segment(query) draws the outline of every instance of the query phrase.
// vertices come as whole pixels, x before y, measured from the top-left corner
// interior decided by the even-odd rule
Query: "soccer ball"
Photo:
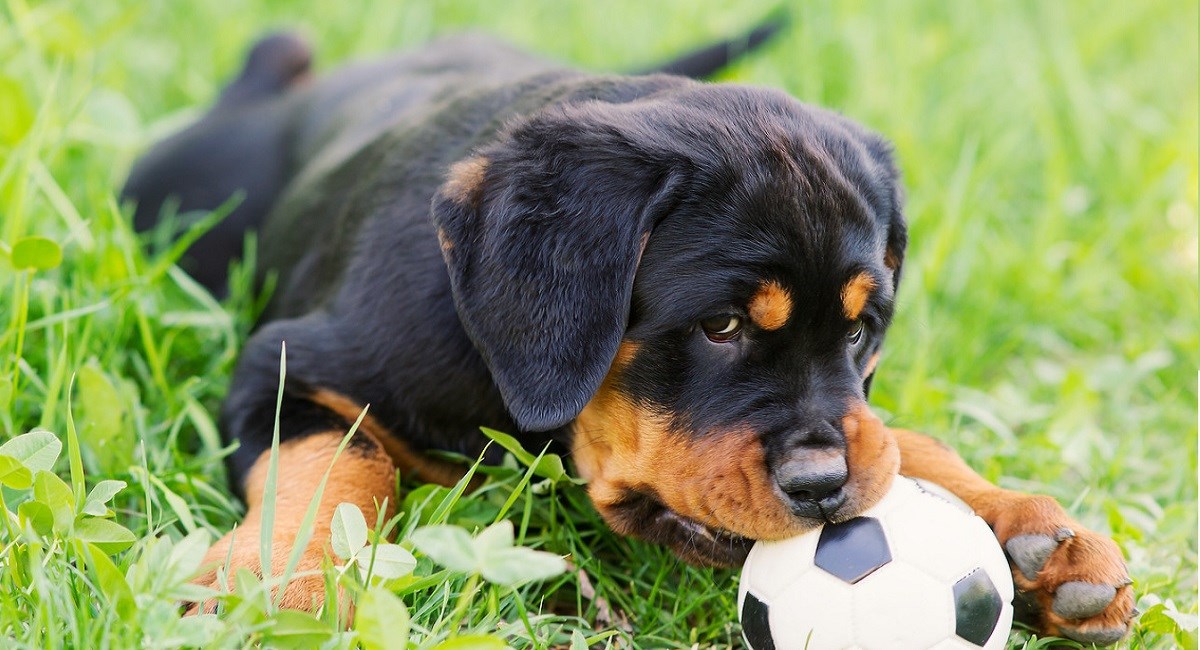
[[[750,552],[741,574],[738,604],[745,644],[753,650],[811,650],[853,648],[864,650],[938,649],[945,650],[1003,649],[1012,624],[1014,587],[1006,558],[989,527],[958,499],[939,489],[899,476],[881,502],[852,519],[786,540],[757,543]]]

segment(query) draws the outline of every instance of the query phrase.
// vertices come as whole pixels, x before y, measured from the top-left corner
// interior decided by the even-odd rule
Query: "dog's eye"
[[[732,314],[722,314],[724,315],[715,316],[702,320],[701,325],[707,337],[714,342],[727,342],[737,337],[741,330],[742,324],[740,317]]]
[[[863,320],[855,320],[847,334],[848,340],[851,346],[858,345],[861,341],[864,329]]]

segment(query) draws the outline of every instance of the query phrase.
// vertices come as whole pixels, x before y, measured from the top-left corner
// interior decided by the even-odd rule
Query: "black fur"
[[[465,205],[440,194],[433,199],[433,220],[453,245],[445,254],[455,302],[461,321],[489,369],[510,412],[521,429],[540,431],[564,426],[576,416],[600,386],[623,336],[642,244],[658,224],[683,198],[687,157],[654,140],[654,126],[663,107],[654,100],[634,104],[585,102],[555,106],[524,122],[478,154],[488,165],[478,206]],[[632,94],[670,88],[673,83],[655,78]]]
[[[312,57],[303,41],[292,35],[276,34],[261,39],[251,51],[241,75],[228,86],[212,109],[193,126],[157,144],[134,165],[122,191],[122,197],[136,202],[134,225],[139,231],[150,230],[158,221],[164,206],[172,204],[181,213],[213,210],[233,199],[236,203],[221,225],[202,236],[194,243],[182,265],[195,279],[215,293],[224,294],[229,262],[242,255],[245,231],[259,227],[292,170],[288,141],[291,129],[287,102],[272,102],[308,72]]]
[[[785,12],[780,11],[741,37],[723,41],[701,48],[645,71],[643,74],[659,73],[684,76],[696,79],[701,79],[709,77],[727,66],[735,60],[760,47],[786,27],[788,20]]]
[[[230,461],[239,479],[270,444],[281,342],[287,342],[289,387],[282,436],[302,435],[327,422],[301,403],[307,387],[328,388],[367,405],[378,420],[418,449],[447,449],[475,455],[483,446],[480,425],[516,432],[530,449],[570,435],[570,423],[599,388],[623,338],[641,345],[620,389],[637,402],[659,409],[696,437],[737,422],[760,431],[769,460],[801,439],[836,444],[845,410],[864,395],[864,370],[888,326],[905,238],[897,175],[884,140],[841,117],[803,104],[777,91],[734,85],[708,85],[673,75],[603,76],[572,71],[484,38],[445,39],[420,51],[346,69],[328,79],[231,107],[184,138],[193,144],[154,149],[129,179],[135,197],[230,191],[229,179],[246,179],[253,218],[222,222],[212,237],[233,242],[250,221],[262,220],[261,270],[279,274],[278,288],[263,322],[244,348],[222,415],[223,433],[242,444]],[[776,331],[750,329],[728,345],[709,342],[696,323],[717,313],[745,314],[745,303],[764,279],[787,288],[796,306],[788,325]],[[865,310],[866,334],[859,346],[848,346],[838,291],[857,272],[869,272],[880,284]],[[217,175],[185,178],[188,160],[199,152],[228,152]],[[477,188],[445,183],[452,164],[470,159],[485,161]],[[200,268],[224,268],[232,257],[225,246],[194,251]],[[646,534],[666,544],[693,522],[665,518]],[[155,199],[143,197],[140,216]]]

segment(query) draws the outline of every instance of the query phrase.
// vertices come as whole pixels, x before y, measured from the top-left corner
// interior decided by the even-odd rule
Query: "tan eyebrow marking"
[[[764,281],[749,303],[749,315],[755,324],[765,330],[775,330],[781,328],[790,317],[792,309],[792,301],[787,290],[774,281]]]
[[[457,203],[476,207],[482,192],[484,178],[490,161],[484,156],[475,156],[455,163],[449,168],[449,172],[443,187],[444,194],[453,201]]]
[[[843,287],[841,293],[844,315],[850,320],[856,320],[861,313],[871,293],[877,286],[873,277],[866,272],[860,272],[848,281]]]

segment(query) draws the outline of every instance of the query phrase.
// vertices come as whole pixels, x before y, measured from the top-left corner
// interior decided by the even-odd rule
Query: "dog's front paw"
[[[260,532],[256,525],[240,527],[221,538],[207,552],[203,564],[208,570],[195,579],[192,583],[220,592],[233,588],[234,576],[239,569],[248,569],[258,577],[263,578],[260,545]],[[315,537],[306,549],[279,599],[281,608],[314,611],[324,603],[324,579],[320,572],[325,556],[322,545],[318,544]],[[293,547],[288,535],[277,534],[272,548],[271,575],[277,577],[284,572]],[[210,600],[188,605],[185,614],[212,613],[216,611],[216,601]],[[276,596],[277,588],[272,590],[272,596]]]
[[[1110,645],[1122,639],[1129,632],[1131,620],[1136,614],[1132,584],[1121,552],[1112,540],[1082,527],[1070,518],[1055,500],[1045,496],[1017,495],[999,507],[991,524],[1009,558],[1016,588],[1018,616],[1046,634],[1065,637],[1083,643]]]

